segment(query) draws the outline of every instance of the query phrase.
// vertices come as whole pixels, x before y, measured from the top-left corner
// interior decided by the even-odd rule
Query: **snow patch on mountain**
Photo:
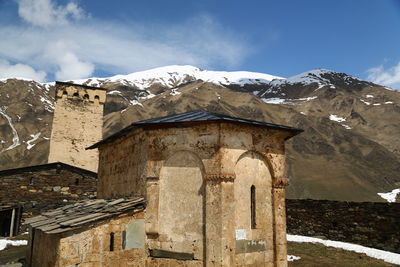
[[[20,145],[20,141],[17,130],[15,128],[12,122],[12,121],[11,117],[6,114],[5,112],[7,108],[8,107],[0,107],[0,115],[2,115],[8,122],[10,127],[11,127],[13,135],[12,143],[9,147],[2,150],[1,152],[7,151],[12,149]]]
[[[359,100],[364,103],[366,105],[370,105],[371,103],[366,101],[362,99]]]
[[[279,98],[261,98],[262,101],[269,104],[281,104],[285,102],[285,99]]]
[[[42,96],[40,96],[40,100],[43,104],[44,103],[45,110],[47,110],[49,112],[53,112],[55,108],[55,106],[53,102],[46,98]]]
[[[342,122],[346,121],[346,119],[342,117],[336,116],[338,115],[331,114],[329,117],[330,120],[338,122]]]
[[[37,144],[31,144],[38,139],[41,134],[41,132],[38,133],[33,135],[34,134],[29,135],[33,138],[31,139],[26,142],[27,144],[27,149],[29,150],[35,146]]]
[[[317,96],[311,96],[313,97],[300,98],[296,99],[292,99],[274,98],[261,98],[262,101],[269,104],[284,104],[282,103],[289,104],[296,104],[296,102],[305,102],[313,100],[317,98]]]

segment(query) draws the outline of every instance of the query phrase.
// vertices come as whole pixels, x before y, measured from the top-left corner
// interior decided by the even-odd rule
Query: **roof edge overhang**
[[[98,148],[98,147],[111,142],[125,136],[135,129],[140,129],[138,128],[147,129],[174,128],[185,127],[189,127],[197,125],[215,123],[230,123],[234,124],[247,125],[255,127],[266,128],[274,129],[288,132],[288,136],[284,138],[287,140],[303,132],[303,129],[297,128],[281,125],[276,124],[268,123],[268,125],[260,125],[237,121],[233,121],[222,119],[214,119],[216,120],[196,121],[180,122],[148,123],[144,124],[135,122],[119,131],[96,143],[84,149],[88,150]]]

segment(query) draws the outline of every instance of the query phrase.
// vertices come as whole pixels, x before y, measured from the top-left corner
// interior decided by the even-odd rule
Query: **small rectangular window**
[[[123,231],[122,234],[122,250],[125,250],[126,246],[126,231]]]
[[[110,234],[110,245],[109,249],[110,251],[114,251],[114,234],[112,231]]]
[[[251,227],[252,229],[256,229],[256,197],[255,186],[253,185],[252,184],[250,192],[251,210]]]

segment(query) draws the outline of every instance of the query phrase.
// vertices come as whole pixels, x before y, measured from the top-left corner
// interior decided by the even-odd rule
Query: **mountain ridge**
[[[233,83],[222,85],[220,76],[212,82],[174,74],[163,77],[166,82],[172,76],[170,83],[158,83],[157,77],[150,81],[140,81],[147,86],[139,88],[131,84],[109,80],[99,84],[108,90],[108,99],[105,107],[104,128],[104,138],[135,121],[200,109],[233,116],[302,128],[306,131],[287,144],[288,177],[292,179],[288,190],[288,196],[294,198],[308,198],[363,201],[385,201],[376,193],[386,193],[400,187],[400,143],[397,137],[400,130],[400,92],[337,72],[318,69],[298,74],[308,82],[284,83],[282,78],[265,82],[253,80],[250,84]],[[43,84],[32,81],[11,79],[0,82],[0,109],[11,119],[11,125],[6,116],[0,114],[0,158],[1,169],[44,163],[47,159],[48,148],[54,100],[54,85],[47,83]],[[3,151],[14,144],[12,125],[17,132],[20,144],[7,151]],[[89,85],[87,80],[82,80],[83,84]],[[276,83],[275,87],[271,90],[271,83]],[[240,76],[236,76],[235,81],[240,80]]]

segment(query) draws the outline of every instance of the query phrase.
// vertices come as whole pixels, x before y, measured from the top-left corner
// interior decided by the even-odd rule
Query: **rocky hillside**
[[[400,144],[398,137],[400,130],[400,92],[355,78],[342,73],[319,69],[303,73],[287,79],[265,74],[245,72],[215,72],[202,70],[191,66],[170,66],[124,76],[120,75],[108,78],[95,78],[73,82],[109,88],[103,135],[107,136],[137,120],[200,109],[241,117],[288,125],[302,128],[306,131],[288,142],[288,176],[291,180],[291,184],[288,188],[288,197],[362,201],[384,201],[377,193],[387,192],[400,187]],[[46,159],[53,107],[51,97],[52,85],[40,84],[30,81],[9,80],[0,82],[0,141],[0,160],[2,168],[6,168],[43,163]]]

